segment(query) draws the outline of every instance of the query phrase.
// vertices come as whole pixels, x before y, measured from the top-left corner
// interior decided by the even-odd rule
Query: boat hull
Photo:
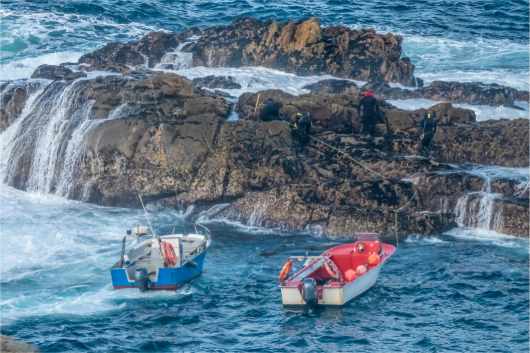
[[[150,281],[148,288],[150,290],[174,290],[189,282],[202,274],[206,252],[204,252],[193,259],[193,261],[180,267],[172,267],[158,268],[155,281]],[[119,267],[117,268],[112,268],[111,271],[112,284],[114,289],[139,288],[134,278],[130,277],[126,267]]]
[[[376,282],[382,267],[382,264],[367,272],[366,274],[349,283],[333,285],[326,285],[322,287],[322,294],[318,301],[318,305],[334,305],[339,306],[344,304],[360,295],[372,287]],[[283,305],[306,305],[298,286],[294,285],[283,285],[281,288],[282,299]]]

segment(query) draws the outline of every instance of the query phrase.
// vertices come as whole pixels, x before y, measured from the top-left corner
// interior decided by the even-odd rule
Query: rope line
[[[329,144],[318,138],[313,136],[309,136],[310,139],[327,147],[337,153],[345,157],[350,161],[364,169],[369,172],[385,180],[390,180],[389,178],[374,170],[368,167],[361,162],[357,160],[348,153],[336,147]],[[397,209],[392,211],[394,214],[394,232],[396,243],[396,247],[399,243],[398,230],[398,226],[399,214],[402,210],[409,206],[414,199],[418,200],[418,194],[414,183],[410,182],[410,185],[412,185],[413,195],[409,198],[405,204]]]

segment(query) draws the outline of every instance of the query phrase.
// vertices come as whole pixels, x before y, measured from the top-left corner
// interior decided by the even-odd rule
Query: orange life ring
[[[336,267],[331,265],[331,260],[324,262],[324,267],[326,271],[331,278],[336,280],[340,280],[340,276],[337,268]]]
[[[292,268],[292,262],[290,258],[282,267],[282,268],[279,275],[279,279],[282,283],[287,278]]]
[[[164,241],[161,242],[162,251],[164,259],[164,265],[167,267],[174,267],[176,264],[176,256],[174,248],[172,244],[168,242]]]

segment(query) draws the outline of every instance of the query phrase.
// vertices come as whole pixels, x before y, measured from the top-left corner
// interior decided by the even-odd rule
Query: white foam
[[[511,248],[528,248],[528,240],[497,232],[492,230],[472,228],[468,228],[458,227],[460,228],[455,228],[448,231],[445,234],[457,239],[487,242],[497,246]]]
[[[483,121],[491,119],[504,119],[529,118],[528,104],[525,105],[523,102],[518,102],[523,109],[518,109],[509,107],[501,106],[473,105],[469,104],[453,103],[454,106],[473,110],[476,115],[477,121]],[[417,99],[391,99],[386,101],[400,109],[409,110],[424,109],[429,108],[442,102],[423,98],[419,98]]]
[[[437,80],[442,81],[473,82],[479,82],[489,84],[494,83],[522,90],[528,90],[528,79],[529,71],[521,70],[509,70],[497,68],[493,69],[481,70],[472,69],[466,70],[452,69],[441,71],[429,71],[433,69],[424,68],[426,69],[416,71],[414,74],[424,80],[425,85],[429,85],[433,81]]]
[[[496,83],[520,89],[529,90],[528,75],[528,44],[507,40],[479,38],[472,41],[458,40],[435,36],[425,36],[404,34],[403,50],[405,56],[409,56],[416,67],[416,75],[428,83],[433,80],[440,80],[465,82],[478,81],[486,83]]]
[[[47,64],[52,65],[67,62],[76,62],[83,53],[79,52],[61,52],[44,54],[36,57],[26,58],[22,59],[0,64],[0,80],[14,80],[18,79],[29,78],[37,67],[43,64]]]
[[[435,236],[419,235],[411,235],[407,237],[406,237],[404,241],[406,243],[416,243],[435,244],[439,244],[448,243],[444,240],[440,239],[440,238]]]
[[[129,299],[141,298],[145,299],[174,296],[175,292],[153,293],[141,293],[136,290],[112,291],[110,283],[109,269],[119,256],[120,242],[126,229],[132,225],[145,223],[143,212],[136,210],[102,207],[69,200],[55,196],[23,192],[0,184],[0,239],[2,243],[0,250],[0,275],[3,290],[0,306],[3,322],[26,316],[57,314],[88,314],[124,307]],[[160,210],[152,220],[165,224],[180,223],[180,214],[170,210]],[[31,290],[24,290],[27,286],[31,286]],[[180,291],[176,295],[184,295]]]
[[[323,80],[337,78],[330,75],[296,76],[297,75],[263,67],[246,67],[234,68],[204,67],[194,67],[171,71],[191,79],[212,75],[219,76],[232,76],[237,83],[241,85],[241,89],[218,89],[238,98],[242,94],[248,92],[256,92],[271,89],[279,89],[290,94],[297,95],[308,93],[310,92],[302,87],[306,85],[314,83]]]

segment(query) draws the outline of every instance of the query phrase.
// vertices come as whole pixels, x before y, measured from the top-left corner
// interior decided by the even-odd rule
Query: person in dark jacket
[[[376,131],[376,126],[381,120],[381,112],[379,108],[379,104],[372,90],[365,90],[362,94],[358,107],[358,114],[360,118],[361,122],[361,133],[373,136]]]
[[[420,154],[424,155],[424,156],[428,155],[431,149],[432,141],[437,129],[437,125],[436,116],[435,112],[425,112],[424,116],[420,123],[420,127],[422,131],[421,137],[420,148]]]
[[[293,138],[298,141],[301,150],[303,150],[305,146],[309,143],[310,139],[310,135],[312,127],[312,123],[311,118],[309,113],[297,113],[293,122],[290,124]]]
[[[275,102],[272,98],[267,98],[265,102],[263,104],[261,108],[259,116],[259,120],[264,121],[280,120],[280,110],[281,106],[279,102]]]

